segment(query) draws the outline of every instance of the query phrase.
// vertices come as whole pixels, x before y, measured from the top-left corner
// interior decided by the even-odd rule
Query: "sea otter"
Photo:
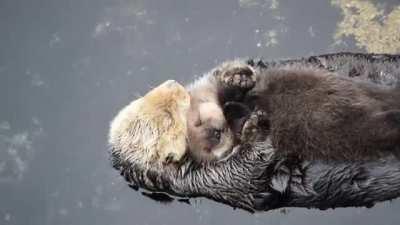
[[[324,70],[296,65],[278,69],[270,68],[266,70],[261,68],[257,69],[244,61],[236,60],[223,63],[184,88],[175,82],[170,81],[154,89],[143,98],[154,100],[136,101],[146,104],[139,107],[133,103],[121,112],[138,109],[136,113],[131,112],[130,115],[147,115],[147,107],[154,111],[158,107],[161,114],[157,119],[168,118],[168,114],[179,119],[169,119],[176,122],[174,132],[180,132],[162,137],[164,131],[157,136],[153,135],[148,142],[155,141],[159,144],[157,155],[164,162],[179,162],[187,153],[191,159],[199,163],[217,161],[232,155],[234,147],[249,138],[239,137],[243,120],[249,117],[250,111],[256,108],[265,113],[258,119],[264,122],[264,127],[259,132],[270,135],[274,147],[280,150],[276,153],[305,159],[350,160],[368,159],[381,156],[390,152],[395,154],[399,151],[400,141],[400,94],[399,88],[389,88],[361,81],[352,80]],[[178,105],[171,108],[171,104],[183,104],[185,109],[176,116],[171,113]],[[142,141],[139,134],[147,130],[142,126],[136,126],[137,137],[134,141]],[[156,156],[144,152],[142,159],[146,163]],[[115,119],[112,125],[113,131],[122,123],[120,119]],[[248,126],[243,132],[247,135],[253,129]],[[124,117],[126,113],[120,113],[119,118]],[[115,137],[115,132],[112,132],[110,137]],[[149,107],[156,102],[155,106]],[[161,109],[166,106],[170,108]]]
[[[193,167],[189,160],[184,160],[179,167],[169,166],[160,167],[152,166],[145,166],[139,162],[130,160],[140,151],[134,148],[141,146],[126,145],[127,150],[121,151],[120,140],[114,138],[115,142],[110,142],[112,149],[111,153],[113,165],[127,181],[132,188],[173,195],[183,197],[205,197],[237,208],[241,208],[252,212],[283,207],[301,207],[325,209],[330,208],[356,206],[366,206],[371,207],[374,203],[400,197],[400,160],[389,156],[367,161],[315,160],[291,160],[283,155],[275,154],[281,150],[273,148],[270,136],[266,135],[265,140],[262,136],[258,139],[235,146],[238,151],[228,159],[215,164],[203,164]],[[299,59],[275,61],[256,61],[248,64],[254,68],[267,70],[291,67],[294,65],[309,66],[356,80],[362,80],[388,87],[395,87],[400,82],[400,55],[340,53],[326,55],[314,56]],[[151,115],[158,115],[165,110],[149,111],[147,115],[138,107],[136,113],[132,112],[131,117],[146,123],[141,123],[151,131],[159,130],[164,131],[173,128],[172,123],[158,123],[165,120],[157,120]],[[124,129],[130,125],[115,127],[119,133],[129,139],[144,138],[150,133],[143,132],[137,133],[130,129]],[[251,117],[244,125],[250,124],[257,130],[260,126]],[[149,154],[159,151],[154,143],[160,139],[154,138]],[[260,132],[249,132],[258,136]],[[167,118],[172,118],[167,112]],[[179,107],[174,109],[179,112]],[[128,125],[132,120],[127,120]],[[177,114],[173,111],[168,113]]]
[[[236,107],[236,103],[224,105],[230,101],[241,101],[247,91],[253,87],[255,82],[255,73],[243,61],[230,61],[220,65],[189,85],[185,88],[175,81],[168,81],[155,88],[141,98],[135,100],[121,110],[110,124],[109,142],[112,147],[113,152],[119,154],[127,160],[147,167],[155,166],[162,167],[171,163],[178,163],[184,159],[190,159],[197,163],[210,162],[221,160],[229,156],[236,142],[233,124],[237,124],[235,119],[239,117],[241,107]],[[224,113],[224,107],[232,123],[226,120]]]

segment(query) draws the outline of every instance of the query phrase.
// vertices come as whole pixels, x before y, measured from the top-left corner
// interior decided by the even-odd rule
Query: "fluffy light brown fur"
[[[180,161],[186,153],[187,121],[187,114],[190,104],[190,96],[183,86],[174,81],[167,81],[149,92],[144,96],[132,102],[120,111],[111,124],[109,136],[109,142],[114,151],[123,157],[129,162],[141,164],[145,167],[154,166],[161,166],[166,163]]]

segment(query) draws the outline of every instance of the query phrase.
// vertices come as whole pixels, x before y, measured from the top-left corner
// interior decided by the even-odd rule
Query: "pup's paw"
[[[224,63],[220,66],[214,72],[219,82],[226,87],[239,88],[247,90],[253,88],[255,84],[256,80],[256,75],[254,69],[250,66],[244,62],[238,61],[230,61]]]
[[[266,133],[268,129],[267,121],[268,121],[266,112],[261,110],[255,110],[250,116],[244,124],[242,129],[241,136],[241,141],[244,142],[252,142],[256,140],[260,135]]]

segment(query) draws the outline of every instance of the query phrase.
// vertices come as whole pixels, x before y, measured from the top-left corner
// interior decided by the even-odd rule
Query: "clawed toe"
[[[243,62],[237,61],[233,61],[231,62],[227,62],[221,65],[219,69],[217,70],[216,71],[217,75],[222,83],[227,86],[243,88],[244,89],[251,89],[255,84],[256,80],[256,76],[254,70],[248,65]]]

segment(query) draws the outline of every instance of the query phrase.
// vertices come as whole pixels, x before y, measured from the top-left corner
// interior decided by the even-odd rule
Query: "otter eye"
[[[220,140],[222,131],[221,129],[214,129],[213,132],[214,139],[215,138],[218,140]]]

